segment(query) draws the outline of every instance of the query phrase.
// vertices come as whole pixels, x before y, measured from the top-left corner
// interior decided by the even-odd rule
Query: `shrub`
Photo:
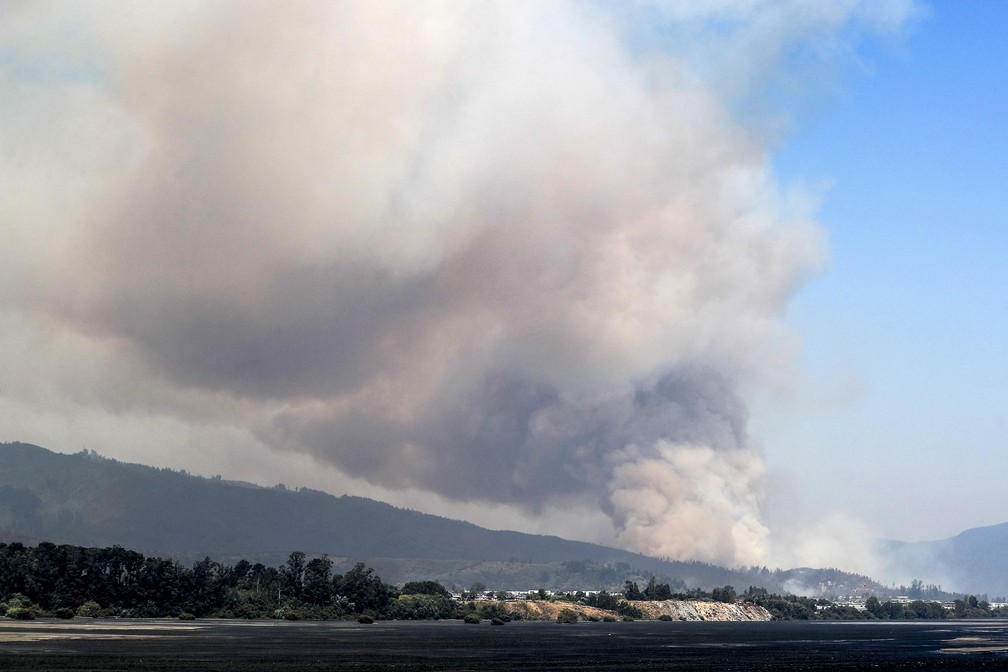
[[[56,618],[63,619],[72,619],[75,615],[73,610],[67,607],[61,607],[54,610],[53,614]]]
[[[465,615],[464,619],[464,623],[469,624],[480,624],[481,620],[479,616],[474,613],[470,613]]]
[[[43,611],[38,605],[33,605],[28,598],[18,593],[14,593],[4,602],[0,602],[0,614],[8,618],[20,620],[32,620],[37,617],[45,615]]]
[[[77,608],[77,615],[83,619],[97,619],[99,614],[103,611],[101,605],[93,599],[92,600],[84,602],[81,606]]]
[[[619,603],[616,610],[619,615],[625,620],[632,620],[644,618],[643,612],[638,608],[629,602],[624,600]]]
[[[609,615],[608,614],[603,616],[602,620],[604,621],[602,622],[616,622],[617,620],[615,616]]]
[[[667,614],[663,614],[659,616],[658,620],[661,621],[674,621],[673,617]]]
[[[180,620],[184,620],[188,621],[195,620],[196,616],[192,613],[183,611],[179,613],[178,618]]]
[[[556,619],[557,623],[576,623],[579,619],[577,612],[572,609],[564,608],[559,613]]]
[[[456,605],[450,597],[436,596],[421,594],[402,595],[397,599],[390,602],[387,612],[388,617],[398,620],[417,620],[451,618],[455,615]]]
[[[374,624],[374,618],[367,614],[362,614],[357,617],[357,622],[361,624]]]
[[[500,618],[495,617],[491,619],[491,624],[494,625],[503,625],[505,621]]]
[[[476,612],[482,619],[491,619],[497,617],[503,620],[509,617],[510,611],[503,602],[486,602],[477,607]]]
[[[35,617],[31,610],[31,600],[18,592],[16,592],[0,603],[0,616],[4,616],[10,619],[16,619],[19,621],[29,621]]]
[[[7,610],[6,617],[17,620],[34,620],[35,616],[30,608],[22,607],[14,607]]]

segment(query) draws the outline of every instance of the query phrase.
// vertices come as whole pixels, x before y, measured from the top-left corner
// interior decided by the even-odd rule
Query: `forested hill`
[[[562,588],[567,580],[595,581],[619,586],[634,571],[683,582],[688,587],[763,585],[773,589],[793,578],[790,573],[737,572],[701,563],[668,562],[608,547],[547,536],[484,529],[470,523],[414,512],[360,497],[337,496],[304,489],[267,488],[111,460],[86,452],[66,456],[24,443],[0,444],[0,537],[36,539],[94,547],[119,546],[190,561],[207,555],[217,558],[253,558],[267,564],[279,564],[293,548],[310,554],[367,561],[390,580],[403,581],[417,576],[467,584],[469,580],[491,582],[504,589],[507,583]],[[563,563],[566,579],[542,567]],[[598,573],[602,565],[620,566],[619,571]]]
[[[979,594],[986,593],[993,597],[1008,597],[1008,522],[997,525],[970,529],[956,536],[941,540],[909,543],[894,541],[885,542],[882,546],[882,554],[889,566],[888,571],[893,575],[900,573],[905,576],[933,576],[948,589]]]
[[[33,445],[16,443],[0,445],[0,529],[12,530],[31,537],[92,546],[120,545],[158,553],[288,553],[293,547],[311,553],[361,557],[393,557],[544,562],[582,558],[611,562],[626,561],[641,565],[654,560],[624,551],[552,537],[486,530],[472,524],[406,510],[366,498],[347,496],[337,497],[307,489],[267,488],[193,476],[185,473],[114,461],[88,453],[68,455],[54,453]]]

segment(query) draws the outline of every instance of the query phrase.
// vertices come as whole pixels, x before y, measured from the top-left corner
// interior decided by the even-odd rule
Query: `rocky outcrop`
[[[639,609],[646,619],[658,619],[664,616],[677,620],[688,621],[768,621],[772,619],[771,614],[762,607],[751,604],[725,603],[710,601],[690,601],[666,600],[664,601],[632,601],[631,604]]]
[[[646,620],[658,620],[664,617],[679,621],[769,621],[772,617],[766,609],[752,604],[728,604],[711,601],[690,601],[668,600],[666,601],[631,601],[630,604],[638,609]],[[556,620],[561,610],[571,610],[577,613],[580,620],[602,620],[606,618],[621,620],[620,616],[615,612],[582,605],[559,601],[555,602],[543,600],[521,600],[497,603],[502,611],[519,615],[522,620]]]

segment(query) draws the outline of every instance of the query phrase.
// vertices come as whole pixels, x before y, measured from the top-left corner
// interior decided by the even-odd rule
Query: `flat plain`
[[[408,672],[436,670],[487,671],[564,670],[1008,670],[1008,621],[866,622],[774,622],[766,623],[656,622],[581,623],[513,622],[500,626],[463,624],[458,621],[416,622],[379,622],[371,625],[343,622],[112,620],[0,621],[0,670],[109,671],[144,670],[243,671],[331,670]]]

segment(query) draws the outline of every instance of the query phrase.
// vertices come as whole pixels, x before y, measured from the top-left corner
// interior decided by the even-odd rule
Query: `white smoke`
[[[368,2],[107,4],[14,6],[6,10],[0,127],[4,157],[0,211],[11,244],[4,246],[2,308],[23,324],[100,355],[109,366],[88,369],[81,404],[97,404],[121,418],[158,414],[190,426],[239,427],[273,450],[310,454],[349,475],[387,488],[428,490],[449,498],[518,504],[533,511],[595,494],[624,544],[645,552],[737,564],[765,559],[769,536],[759,508],[764,462],[747,433],[743,387],[773,379],[789,368],[795,344],[779,320],[790,296],[823,257],[819,230],[788,208],[770,170],[760,126],[740,112],[793,44],[863,24],[879,3],[718,3],[702,16],[674,2],[619,12],[589,3]],[[699,67],[713,40],[697,27],[713,17],[759,46],[759,72],[735,83],[723,63]],[[651,13],[688,38],[655,50],[634,33],[634,22]],[[899,25],[902,3],[887,3],[882,28]],[[31,372],[21,371],[8,384],[31,387]],[[74,381],[63,380],[54,394],[70,394]]]
[[[643,456],[634,445],[613,455],[611,459],[615,464],[609,486],[609,499],[621,540],[628,546],[654,556],[722,561],[729,559],[737,563],[754,565],[766,561],[769,531],[761,521],[758,495],[765,466],[757,452],[750,450],[719,452],[708,446],[677,445],[659,442],[650,456]]]

